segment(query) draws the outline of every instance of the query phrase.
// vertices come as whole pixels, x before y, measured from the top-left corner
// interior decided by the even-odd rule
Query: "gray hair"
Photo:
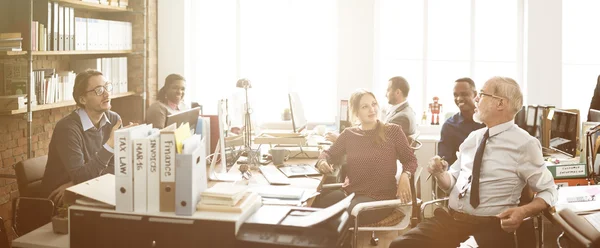
[[[514,79],[507,77],[496,76],[488,80],[493,91],[493,94],[499,96],[504,97],[508,104],[513,114],[513,115],[519,112],[523,105],[523,96],[519,85]]]

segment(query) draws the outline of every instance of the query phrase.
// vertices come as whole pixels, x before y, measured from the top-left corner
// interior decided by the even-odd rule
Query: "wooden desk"
[[[52,224],[49,223],[31,232],[16,239],[12,243],[13,247],[28,248],[69,248],[69,235],[65,235],[55,234],[52,230]],[[321,188],[323,176],[291,178],[291,182],[290,186],[312,190],[317,190]],[[252,177],[247,182],[249,186],[266,185],[270,185],[258,170],[252,172]],[[314,164],[317,159],[291,159],[285,163],[288,164],[297,164],[301,163]],[[227,173],[240,173],[236,166],[233,166],[231,170]],[[312,198],[307,201],[307,205],[310,206],[313,202],[315,198]],[[165,215],[173,215],[170,217],[181,218],[186,218],[176,216],[172,213],[165,213]],[[211,187],[218,182],[215,181],[209,181],[209,187]],[[217,215],[211,215],[211,217],[215,217]],[[287,187],[285,186],[275,186],[278,187]]]
[[[52,229],[52,222],[45,225],[16,239],[12,243],[12,247],[29,248],[65,248],[69,247],[69,235],[63,235],[54,233]]]

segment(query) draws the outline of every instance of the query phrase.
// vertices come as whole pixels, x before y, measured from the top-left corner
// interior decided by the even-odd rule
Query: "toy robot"
[[[429,106],[429,110],[431,113],[432,114],[431,125],[439,125],[439,115],[442,110],[442,104],[437,102],[439,101],[439,98],[437,97],[433,97],[433,103],[430,103]]]

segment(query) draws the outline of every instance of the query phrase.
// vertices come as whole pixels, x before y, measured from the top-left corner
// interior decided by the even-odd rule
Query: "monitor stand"
[[[222,181],[233,182],[241,180],[243,177],[241,173],[237,174],[227,173],[226,168],[226,162],[224,161],[221,162],[221,167],[219,172],[215,171],[215,167],[218,155],[220,152],[220,141],[218,141],[216,146],[215,151],[213,154],[209,171],[208,176],[209,174],[209,179],[215,181]]]

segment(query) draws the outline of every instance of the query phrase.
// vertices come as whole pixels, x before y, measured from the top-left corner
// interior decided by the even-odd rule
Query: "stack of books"
[[[22,51],[22,40],[21,33],[0,33],[0,51]]]
[[[201,197],[200,201],[197,205],[197,210],[202,211],[225,212],[240,213],[244,212],[256,204],[262,202],[261,197],[256,193],[247,191],[247,186],[243,185],[235,185],[231,183],[223,182],[222,183],[218,183],[212,187],[201,193]]]

